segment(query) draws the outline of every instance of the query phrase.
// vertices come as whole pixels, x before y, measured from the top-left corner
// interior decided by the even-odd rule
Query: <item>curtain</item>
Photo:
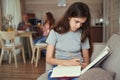
[[[12,15],[13,17],[12,22],[11,26],[12,24],[12,28],[17,29],[17,27],[20,21],[22,20],[21,13],[20,0],[1,0],[2,6],[2,12],[3,16],[7,17],[7,15]],[[16,40],[16,43],[18,43],[20,42],[20,38],[16,38],[15,42]],[[17,50],[17,54],[20,53],[20,50]]]
[[[3,11],[3,16],[12,15],[13,17],[12,24],[13,28],[17,28],[17,26],[21,20],[21,13],[20,0],[2,0],[2,9],[3,7],[2,11],[3,9],[2,13]]]
[[[0,1],[0,31],[2,27],[2,11],[1,13],[2,8],[1,4],[1,0]]]

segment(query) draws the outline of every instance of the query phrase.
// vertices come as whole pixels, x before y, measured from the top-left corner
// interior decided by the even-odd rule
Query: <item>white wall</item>
[[[105,43],[114,33],[116,33],[120,32],[120,0],[104,0],[104,36],[105,34],[104,39]]]
[[[2,9],[1,2],[0,0],[0,29],[1,31],[2,23],[2,11],[1,13]]]
[[[58,5],[57,0],[25,0],[25,12],[28,13],[35,13],[37,18],[43,18],[43,17],[45,13],[45,12],[49,11],[53,13],[53,14],[57,21],[60,17],[61,17],[69,6],[74,2],[75,2],[79,1],[80,3],[80,1],[85,3],[88,4],[89,7],[91,12],[92,19],[95,19],[100,17],[101,15],[102,17],[102,0],[66,0],[67,2],[67,6],[65,7],[59,7],[58,8],[57,3]]]

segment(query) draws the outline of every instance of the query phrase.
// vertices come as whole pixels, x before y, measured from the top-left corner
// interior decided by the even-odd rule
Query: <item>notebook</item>
[[[107,58],[109,54],[110,56],[111,51],[109,47],[107,45],[96,58],[87,66],[85,66],[87,67],[82,70],[81,71],[81,66],[66,66],[58,65],[57,67],[53,68],[53,71],[51,75],[52,78],[59,77],[76,77],[81,75],[87,71],[89,69],[94,66],[96,65],[94,64],[96,64],[103,61],[104,58],[105,60],[106,56]]]

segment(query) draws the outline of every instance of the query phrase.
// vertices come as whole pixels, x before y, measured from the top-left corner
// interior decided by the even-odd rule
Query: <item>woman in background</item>
[[[51,12],[47,12],[45,17],[45,21],[42,27],[41,23],[40,25],[37,26],[42,29],[43,33],[43,34],[42,38],[41,36],[37,38],[34,40],[34,44],[43,42],[44,44],[45,42],[47,37],[49,33],[49,32],[54,25],[55,23],[55,18],[54,20],[53,16]]]

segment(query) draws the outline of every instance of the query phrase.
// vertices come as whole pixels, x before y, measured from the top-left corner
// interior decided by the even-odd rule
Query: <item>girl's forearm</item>
[[[49,59],[46,59],[46,62],[52,65],[66,65],[67,64],[66,61],[68,60],[61,60],[53,58]]]
[[[83,56],[84,62],[87,66],[88,65],[90,61],[89,52],[88,50],[83,50]]]

